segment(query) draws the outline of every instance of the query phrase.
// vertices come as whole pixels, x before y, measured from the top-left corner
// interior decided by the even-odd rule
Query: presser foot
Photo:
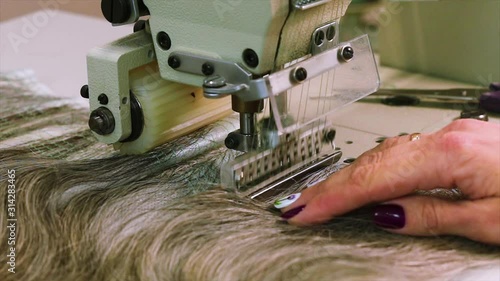
[[[315,123],[289,134],[281,135],[279,145],[259,151],[250,152],[243,154],[224,164],[221,170],[221,183],[224,187],[236,190],[241,194],[256,199],[274,194],[284,188],[315,171],[335,163],[339,160],[342,154],[339,150],[336,150],[333,140],[332,128],[326,127],[324,123],[319,125]]]
[[[322,157],[299,169],[289,172],[282,176],[276,176],[271,178],[272,182],[269,184],[257,186],[251,190],[256,190],[246,195],[251,198],[260,201],[266,201],[270,198],[273,198],[287,190],[291,186],[297,183],[299,183],[307,179],[312,174],[328,167],[338,162],[342,155],[342,151],[334,151],[333,153],[325,155]]]

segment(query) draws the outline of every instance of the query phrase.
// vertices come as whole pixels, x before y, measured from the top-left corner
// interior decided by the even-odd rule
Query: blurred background
[[[60,9],[64,11],[72,12],[97,17],[102,17],[100,5],[101,0],[59,0],[55,1],[21,0],[0,0],[0,21],[4,21],[38,11],[45,8],[53,9],[55,4],[57,4],[57,9]]]
[[[353,0],[346,17],[342,20],[341,40],[345,40],[364,34],[369,34],[373,47],[380,57],[380,64],[400,69],[458,81],[486,86],[493,81],[500,81],[500,0],[436,0],[432,1],[420,0]]]

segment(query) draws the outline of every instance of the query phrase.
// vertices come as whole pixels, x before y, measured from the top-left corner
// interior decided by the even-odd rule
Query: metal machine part
[[[292,178],[303,171],[305,167],[316,167],[340,158],[341,152],[335,150],[335,146],[328,134],[331,130],[323,124],[310,124],[310,125],[297,131],[292,134],[288,134],[281,136],[282,140],[279,145],[273,148],[262,151],[253,152],[244,154],[225,164],[221,170],[221,182],[224,186],[237,189],[242,192],[250,194],[255,193],[255,196],[263,192],[268,192],[263,187],[271,187],[283,181]]]
[[[101,5],[101,10],[104,17],[111,23],[115,25],[120,25],[132,23],[136,22],[140,17],[150,14],[147,8],[144,4],[142,0],[102,0]]]
[[[368,97],[365,101],[378,100],[387,105],[404,106],[408,106],[422,104],[426,104],[448,108],[452,105],[457,105],[462,106],[469,111],[475,111],[482,110],[493,113],[500,113],[500,86],[495,82],[490,84],[488,88],[466,88],[444,89],[381,89]]]
[[[272,198],[276,195],[285,190],[290,186],[298,182],[301,182],[303,179],[308,177],[315,172],[319,171],[328,167],[338,162],[342,156],[342,151],[336,151],[319,159],[313,162],[298,169],[288,173],[281,177],[277,176],[272,177],[271,180],[273,182],[266,184],[268,185],[261,184],[252,188],[253,192],[247,193],[250,198],[262,201],[266,200],[266,198]]]
[[[233,111],[238,112],[240,121],[240,129],[234,131],[229,133],[225,141],[225,144],[227,148],[245,152],[257,149],[261,147],[261,139],[259,136],[257,125],[257,113],[263,112],[264,106],[264,102],[260,100],[245,102],[240,99],[236,96],[232,96],[232,107]]]
[[[294,9],[295,8],[301,10],[306,10],[326,3],[332,1],[330,0],[293,0]]]
[[[99,140],[111,144],[125,141],[130,138],[134,121],[130,110],[131,102],[128,75],[130,71],[154,61],[158,62],[161,76],[169,80],[198,86],[203,85],[205,96],[211,98],[217,98],[233,94],[233,108],[241,114],[241,129],[233,133],[239,144],[235,148],[242,151],[250,151],[259,147],[258,133],[255,127],[256,115],[262,111],[255,104],[262,104],[262,100],[287,91],[299,83],[304,83],[336,67],[337,64],[348,62],[345,50],[351,50],[351,58],[354,53],[352,47],[345,45],[336,46],[338,25],[336,20],[323,24],[321,18],[315,28],[309,27],[312,21],[307,21],[307,26],[311,31],[308,41],[310,46],[315,46],[316,51],[308,50],[312,57],[304,60],[300,56],[306,54],[303,51],[289,55],[289,61],[301,59],[296,65],[273,73],[277,66],[276,56],[279,48],[279,38],[288,35],[282,30],[292,22],[299,23],[299,18],[310,13],[340,17],[343,12],[344,0],[330,1],[292,1],[297,11],[288,9],[292,2],[283,0],[265,1],[264,5],[245,2],[233,8],[238,11],[251,13],[245,16],[253,31],[259,33],[258,37],[241,37],[248,32],[245,28],[246,22],[232,14],[222,21],[210,22],[208,17],[199,21],[207,20],[210,36],[201,36],[199,29],[191,30],[193,22],[186,22],[186,17],[179,18],[175,11],[181,10],[190,13],[194,11],[191,1],[125,0],[102,0],[103,15],[115,24],[122,24],[136,22],[141,15],[150,14],[150,18],[138,32],[100,48],[94,49],[88,56],[89,83],[88,94],[92,111],[106,109],[109,116],[106,120],[113,120],[113,131],[109,125],[104,131],[97,127],[109,124],[96,123],[98,119],[92,120],[95,134]],[[246,45],[238,55],[232,55],[239,48],[232,43],[230,50],[225,49],[220,31],[227,35],[229,29],[240,28],[242,33],[232,39],[239,38]],[[256,12],[262,20],[261,26],[255,26],[254,18],[248,18]],[[178,29],[165,27],[186,24]],[[298,19],[285,21],[287,15]],[[254,43],[263,44],[258,48],[254,47]],[[242,105],[235,108],[235,101]]]
[[[354,56],[354,51],[348,42],[345,44],[331,49],[325,52],[309,58],[277,72],[255,79],[253,78],[251,73],[238,64],[203,58],[197,58],[186,55],[176,54],[176,56],[189,62],[189,66],[194,65],[194,69],[204,61],[208,61],[214,65],[216,70],[216,76],[207,78],[203,83],[205,96],[208,98],[218,98],[230,95],[235,95],[243,102],[260,100],[275,96],[287,91],[300,83],[310,80],[335,68],[340,64],[351,60]],[[184,68],[179,67],[177,70],[185,72],[196,73],[196,70],[191,71],[191,66]],[[351,50],[352,52],[348,59],[345,56],[346,50]]]
[[[231,134],[227,142],[229,148],[247,152],[259,147],[259,142],[253,137],[257,131],[254,127],[255,114],[261,111],[257,109],[248,111],[252,103],[260,101],[267,98],[271,99],[274,116],[287,116],[288,107],[278,106],[278,100],[289,100],[294,93],[290,90],[299,84],[310,81],[335,69],[349,72],[348,75],[361,76],[365,78],[364,88],[354,89],[359,86],[344,85],[354,90],[354,92],[337,93],[339,104],[334,106],[331,99],[328,107],[323,106],[321,110],[316,111],[314,116],[310,116],[311,120],[321,117],[335,110],[339,107],[356,100],[378,89],[378,77],[377,72],[367,37],[364,36],[325,51],[272,74],[252,80],[251,74],[246,72],[244,68],[237,64],[213,60],[209,62],[214,66],[216,75],[206,79],[204,83],[204,90],[206,98],[218,98],[233,94],[233,110],[240,112],[242,129]],[[187,56],[178,55],[192,67],[179,68],[180,71],[196,71],[205,59],[195,58]],[[353,61],[356,48],[359,52],[359,59],[353,62],[351,66],[340,66]],[[280,131],[284,132],[283,125],[279,117],[276,121]],[[324,93],[325,97],[333,95],[331,91],[328,93]],[[294,126],[291,130],[298,128]]]
[[[165,135],[175,131],[180,134],[187,131],[175,124],[176,116],[165,116],[168,126],[159,122],[163,115],[171,114],[158,105],[168,102],[179,102],[179,108],[171,105],[167,109],[185,117],[178,118],[179,122],[199,124],[222,117],[226,113],[224,104],[214,102],[229,96],[233,110],[240,114],[239,129],[230,133],[224,142],[228,148],[248,153],[235,159],[223,168],[222,184],[246,189],[251,186],[269,185],[293,174],[300,174],[304,167],[314,167],[338,159],[340,154],[324,136],[328,128],[327,116],[334,111],[377,90],[379,86],[378,72],[367,35],[342,43],[338,43],[339,20],[351,0],[275,0],[231,2],[143,0],[102,0],[102,13],[114,25],[136,23],[133,34],[90,52],[88,58],[89,86],[81,89],[81,95],[89,98],[91,110],[90,126],[99,140],[132,153],[142,153],[168,139]],[[145,69],[154,63],[157,75],[139,78],[154,81],[140,82],[128,76]],[[198,92],[190,87],[199,87],[208,102],[200,102]],[[197,112],[189,122],[181,110]],[[142,90],[130,93],[134,83]],[[213,111],[213,114],[200,114],[200,110]],[[178,94],[160,92],[171,89]],[[199,108],[189,105],[195,100]],[[182,85],[182,91],[176,90],[177,85]],[[155,89],[155,79],[161,79]],[[154,88],[144,90],[145,84]],[[152,135],[163,135],[159,139]],[[147,19],[139,17],[149,15]]]
[[[300,58],[309,54],[310,36],[317,27],[340,18],[346,10],[350,0],[309,1],[279,0],[249,1],[181,1],[143,0],[151,15],[150,20],[151,32],[162,75],[164,79],[195,86],[201,85],[204,78],[190,73],[175,71],[171,64],[174,53],[182,53],[241,64],[254,76],[262,76],[273,72],[276,68],[286,63]],[[292,44],[282,45],[283,40],[291,40]],[[297,37],[297,29],[302,33]],[[170,44],[161,44],[167,40]]]
[[[110,110],[105,107],[100,107],[92,112],[89,119],[89,126],[92,131],[100,135],[105,135],[109,134],[113,132],[115,128],[115,122],[114,117]]]
[[[87,58],[88,72],[88,84],[90,107],[92,112],[102,107],[107,109],[112,115],[115,123],[114,130],[95,134],[98,139],[105,143],[112,144],[128,139],[132,132],[131,108],[130,103],[130,89],[129,74],[131,70],[153,62],[155,58],[153,44],[150,35],[143,31],[134,33],[126,37],[111,43],[103,47],[93,49],[89,54]],[[109,99],[107,105],[102,105],[98,97],[102,94],[106,94]]]
[[[332,22],[324,25],[318,28],[313,32],[311,42],[311,51],[312,55],[315,55],[330,49],[334,47],[334,46],[338,44],[338,22]]]

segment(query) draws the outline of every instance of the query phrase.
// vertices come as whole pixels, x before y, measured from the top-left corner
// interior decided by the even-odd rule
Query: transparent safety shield
[[[362,98],[378,90],[380,82],[376,64],[369,40],[368,35],[363,35],[347,43],[354,49],[354,55],[353,59],[347,62],[338,61],[331,61],[332,65],[336,65],[334,68],[301,84],[287,91],[274,95],[269,98],[276,123],[279,133],[290,133],[332,113],[344,106]],[[324,64],[324,61],[317,61],[318,64]],[[312,57],[307,60],[313,60],[317,58]]]

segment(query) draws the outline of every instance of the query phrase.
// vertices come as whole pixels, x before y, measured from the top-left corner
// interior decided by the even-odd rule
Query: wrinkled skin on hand
[[[395,205],[402,207],[405,219],[402,227],[386,229],[395,233],[424,236],[446,234],[462,236],[485,243],[500,244],[500,125],[474,120],[458,120],[433,134],[422,134],[419,140],[413,141],[407,136],[391,138],[359,157],[352,165],[333,175],[323,182],[303,191],[299,199],[289,206],[283,208],[282,212],[300,209],[302,210],[288,220],[291,224],[308,225],[323,223],[347,212],[372,203]],[[412,193],[416,190],[430,190],[438,187],[445,188],[459,188],[465,197],[464,200],[450,201],[424,196],[417,196]]]

